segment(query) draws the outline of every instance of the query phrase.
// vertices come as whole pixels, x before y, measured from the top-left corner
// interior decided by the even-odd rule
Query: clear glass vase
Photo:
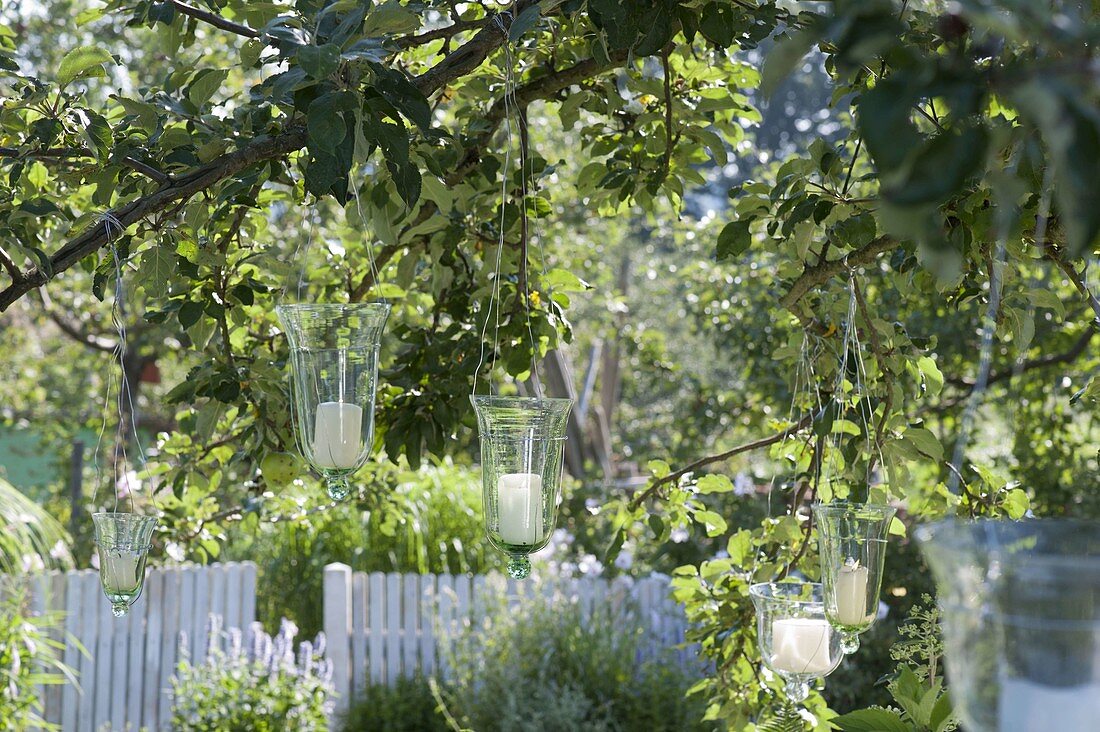
[[[113,614],[117,617],[125,616],[130,606],[139,598],[143,588],[147,556],[151,545],[152,534],[158,522],[157,518],[129,513],[99,512],[92,515],[99,560],[99,572],[104,594],[111,603]]]
[[[952,697],[967,732],[1092,732],[1100,728],[1100,523],[1046,519],[1017,522],[986,520],[972,522],[948,521],[917,528],[915,535],[936,579],[943,619],[947,676]]]
[[[809,685],[815,678],[827,676],[836,669],[843,657],[840,635],[825,617],[822,587],[819,583],[787,582],[754,584],[749,589],[756,610],[759,648],[764,665],[785,681],[784,690],[791,702],[799,704],[809,696]]]
[[[283,304],[275,309],[290,343],[292,378],[292,407],[297,445],[305,459],[325,480],[329,496],[335,500],[343,500],[350,492],[349,477],[365,463],[373,447],[374,413],[380,340],[390,311],[389,304]]]
[[[513,578],[522,579],[530,574],[529,555],[547,545],[554,528],[562,476],[565,433],[572,400],[485,396],[472,396],[472,400],[478,419],[483,475],[483,499],[487,536],[492,544],[510,557],[508,572]]]
[[[826,504],[814,504],[813,511],[817,525],[826,617],[841,632],[843,653],[852,654],[860,647],[859,635],[872,627],[877,617],[889,526],[896,513],[894,507],[872,504],[853,504],[843,500]]]

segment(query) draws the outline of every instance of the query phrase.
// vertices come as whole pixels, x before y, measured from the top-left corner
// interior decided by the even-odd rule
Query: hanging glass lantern
[[[144,584],[146,562],[153,532],[158,521],[155,517],[126,513],[99,512],[92,515],[98,552],[100,578],[105,595],[111,603],[113,614],[117,617],[123,616],[140,595]]]
[[[879,598],[886,551],[888,529],[897,509],[885,505],[859,504],[838,501],[826,504],[815,504],[813,508],[818,530],[822,580],[826,613],[830,622],[841,631],[844,654],[853,654],[860,646],[859,635],[871,628],[878,616]]]
[[[511,577],[521,580],[530,574],[529,555],[543,548],[548,542],[555,525],[562,473],[566,425],[573,400],[488,396],[471,396],[478,420],[483,474],[483,500],[487,535],[492,544],[510,557],[508,571]]]
[[[296,439],[301,453],[312,467],[325,478],[329,497],[342,501],[350,492],[349,477],[365,463],[373,445],[374,415],[379,345],[390,310],[389,304],[286,304],[277,306],[276,311],[291,346],[293,411]]]
[[[827,676],[836,669],[843,657],[840,635],[825,617],[822,586],[817,583],[786,582],[754,584],[749,589],[756,610],[758,629],[758,644],[765,666],[785,681],[784,692],[793,703],[802,703],[809,694],[809,684],[815,678]]]
[[[916,528],[915,535],[935,577],[943,620],[947,674],[951,695],[967,731],[973,732],[1091,732],[1097,729],[1100,706],[1100,523],[1044,518],[1020,522],[985,520],[972,522],[948,521]]]

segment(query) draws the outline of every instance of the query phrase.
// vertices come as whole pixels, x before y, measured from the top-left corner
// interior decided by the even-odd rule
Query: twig
[[[672,152],[674,143],[673,138],[673,117],[671,85],[671,73],[669,59],[669,47],[662,48],[661,58],[664,77],[663,81],[665,109],[666,147],[663,158],[661,180],[666,179],[670,172]]]
[[[10,256],[2,246],[0,246],[0,262],[8,272],[14,283],[17,282],[23,278],[23,274]]]
[[[797,433],[812,423],[814,416],[811,412],[791,426],[773,435],[740,445],[722,453],[704,457],[695,461],[688,465],[652,482],[645,490],[630,501],[629,508],[634,510],[654,495],[662,486],[676,482],[685,475],[713,463],[722,461],[739,454],[752,451],[766,447],[781,441]]]
[[[1100,322],[1100,301],[1091,291],[1081,275],[1076,270],[1065,258],[1063,252],[1057,247],[1052,245],[1047,248],[1047,257],[1054,261],[1080,293],[1084,296],[1097,317],[1097,322]]]
[[[130,156],[123,158],[123,163],[128,167],[148,177],[158,183],[163,185],[171,182],[173,177],[149,165]]]
[[[434,41],[442,39],[449,40],[459,33],[481,26],[483,21],[463,21],[459,20],[448,26],[428,31],[418,35],[412,34],[395,39],[392,44],[399,50],[405,50],[427,44]]]
[[[198,8],[180,0],[169,0],[170,4],[181,13],[197,19],[216,27],[244,37],[257,39],[263,36],[261,32],[244,25],[229,20],[215,13]]]

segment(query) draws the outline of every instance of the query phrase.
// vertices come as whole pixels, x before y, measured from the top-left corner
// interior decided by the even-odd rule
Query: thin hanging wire
[[[384,305],[389,303],[381,287],[379,269],[377,268],[373,250],[373,242],[367,241],[366,246],[368,259],[369,269],[374,287],[378,290],[379,298]],[[360,188],[366,184],[368,174],[364,166],[361,165],[362,171],[362,179],[359,185],[352,186],[352,193],[355,200],[356,208],[359,219],[361,225],[365,225],[365,219],[361,204]]]
[[[290,267],[288,271],[284,286],[279,298],[279,302],[285,302],[294,278],[294,261],[299,263],[295,288],[295,302],[301,302],[301,291],[305,276],[306,264],[312,244],[316,226],[316,209],[311,207],[308,211],[309,221],[309,227],[304,249],[300,237],[295,246],[290,262]]]
[[[131,513],[135,510],[134,491],[127,468],[130,462],[124,437],[127,411],[130,419],[130,432],[142,470],[146,467],[147,457],[142,445],[136,422],[136,407],[126,371],[126,360],[128,343],[126,324],[126,293],[124,285],[123,264],[118,254],[117,237],[125,228],[113,214],[106,212],[98,216],[98,220],[103,224],[111,255],[115,278],[114,298],[111,311],[112,324],[117,332],[118,337],[111,359],[118,362],[120,378],[117,399],[117,414],[114,471],[112,477],[114,497],[114,511],[118,511],[118,455],[122,458],[121,476],[130,504]],[[108,372],[107,386],[101,425],[93,458],[96,474],[96,482],[93,488],[92,503],[96,500],[101,479],[99,456],[107,423],[107,415],[110,403],[114,374],[113,370]],[[154,508],[159,508],[151,485],[148,490]]]
[[[479,359],[473,379],[472,394],[476,395],[479,374],[485,360],[485,342],[489,321],[495,315],[493,345],[493,361],[489,368],[490,375],[495,368],[499,350],[500,310],[500,288],[502,253],[506,243],[506,204],[508,197],[508,172],[510,168],[513,143],[512,120],[510,111],[514,98],[514,59],[507,36],[512,15],[511,11],[505,11],[495,16],[494,22],[500,32],[506,36],[504,46],[505,56],[505,69],[504,94],[505,108],[504,121],[506,134],[505,163],[501,173],[501,195],[498,245],[494,264],[493,281],[489,302],[480,335],[479,352]],[[527,201],[521,200],[521,210],[525,207]],[[536,386],[538,382],[537,371],[534,375]],[[509,22],[504,22],[507,15]],[[521,266],[526,267],[525,261]]]

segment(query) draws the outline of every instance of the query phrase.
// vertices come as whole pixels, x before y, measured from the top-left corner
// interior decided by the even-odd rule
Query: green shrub
[[[341,729],[345,732],[448,732],[449,728],[442,713],[436,709],[438,705],[427,679],[419,676],[411,679],[399,679],[394,686],[380,685],[370,685],[353,700],[347,712],[343,714]]]
[[[181,732],[279,732],[286,730],[309,732],[329,729],[326,714],[332,709],[331,663],[323,660],[324,640],[322,635],[313,643],[302,641],[296,655],[294,641],[297,629],[292,622],[284,620],[278,635],[273,638],[264,632],[260,623],[254,623],[248,649],[243,647],[241,630],[235,628],[223,633],[217,620],[212,618],[207,657],[201,665],[193,665],[184,657],[172,682],[172,729]]]
[[[0,576],[0,581],[5,583],[0,589],[0,730],[59,729],[53,725],[48,725],[41,719],[42,707],[35,689],[36,685],[76,683],[72,673],[59,659],[65,645],[48,636],[49,629],[60,622],[60,616],[56,614],[33,616],[26,614],[25,594],[17,581],[10,577]]]
[[[392,483],[381,506],[375,501],[358,504],[352,501],[276,523],[260,522],[257,534],[240,533],[223,551],[222,560],[250,560],[258,564],[257,619],[272,626],[283,617],[291,618],[307,637],[321,631],[323,567],[336,561],[350,565],[356,572],[481,573],[502,563],[485,541],[481,521],[481,484],[478,472],[453,465],[449,460],[414,471],[383,465],[374,480]]]
[[[712,729],[700,721],[705,710],[702,703],[685,695],[694,678],[672,658],[660,657],[639,664],[644,632],[629,601],[615,607],[610,600],[598,602],[588,617],[576,601],[557,590],[548,595],[533,587],[525,598],[508,601],[499,590],[484,602],[489,609],[484,620],[460,633],[446,654],[453,676],[445,692],[448,708],[464,727],[484,732],[570,732],[574,730],[619,732],[656,732]]]

